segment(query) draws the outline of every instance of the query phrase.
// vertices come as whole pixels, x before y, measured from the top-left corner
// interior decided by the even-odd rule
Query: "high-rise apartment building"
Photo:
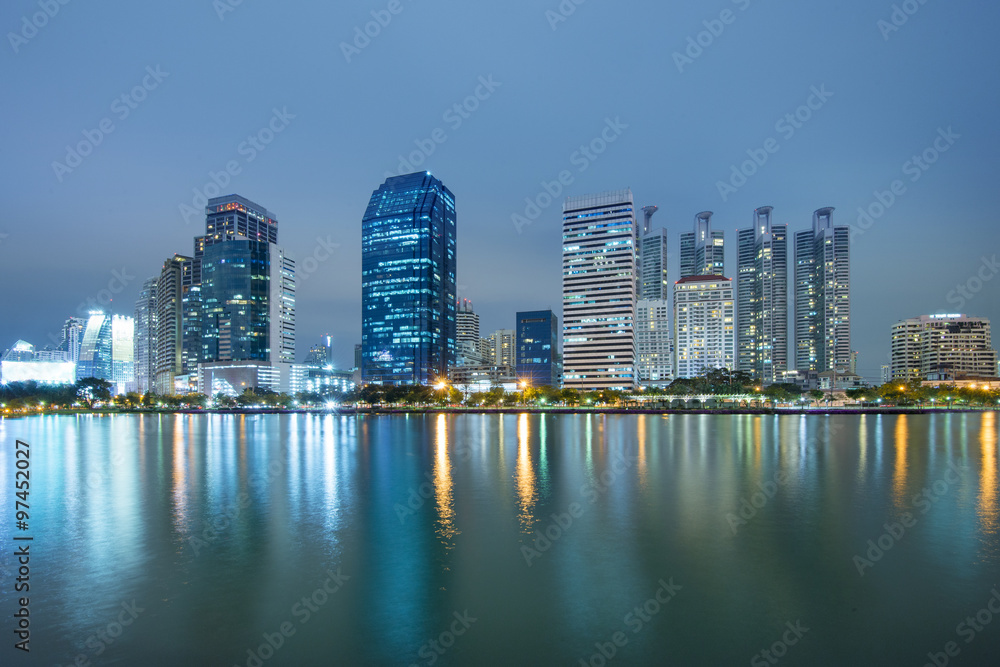
[[[515,330],[500,329],[486,337],[487,344],[486,348],[487,352],[484,358],[484,363],[488,365],[515,368],[517,363]]]
[[[87,322],[86,318],[76,317],[71,317],[66,320],[63,326],[61,333],[61,340],[59,349],[67,353],[66,360],[75,363],[79,363],[80,351]]]
[[[737,309],[737,369],[752,374],[766,384],[775,383],[788,368],[788,268],[787,225],[775,225],[772,220],[773,207],[765,206],[755,210],[752,228],[738,230]]]
[[[534,387],[546,386],[558,387],[558,369],[557,365],[558,345],[558,317],[550,310],[516,312],[516,339],[515,343],[516,357],[516,377],[521,382],[525,382]]]
[[[637,273],[636,266],[636,222],[632,194],[630,189],[569,198],[565,201],[563,211],[563,382],[565,387],[581,389],[632,388],[637,384],[635,365],[635,334],[634,323]]]
[[[165,262],[157,283],[156,302],[157,329],[156,336],[156,366],[154,383],[156,393],[167,395],[175,393],[175,378],[196,373],[200,349],[200,324],[185,326],[185,305],[191,294],[193,258],[176,255]]]
[[[641,386],[658,387],[662,388],[668,386],[673,378],[673,336],[669,322],[669,301],[665,299],[639,299],[636,308],[636,339],[638,380]]]
[[[955,379],[961,377],[996,377],[997,351],[992,347],[990,322],[987,318],[972,317],[962,314],[947,314],[943,315],[926,315],[901,321],[893,325],[891,335],[891,380],[932,379]]]
[[[818,209],[813,216],[812,229],[795,233],[795,306],[794,319],[795,341],[795,367],[801,371],[826,371],[847,372],[850,366],[851,342],[850,303],[850,226],[834,226],[832,222],[833,207]]]
[[[721,276],[700,275],[686,277],[675,283],[674,296],[675,363],[673,372],[677,378],[692,378],[712,369],[735,369],[736,357],[735,307],[732,280]]]
[[[143,394],[153,389],[155,379],[157,322],[156,297],[158,277],[154,277],[146,280],[143,284],[134,311],[135,330],[134,337],[134,354],[136,390]]]
[[[456,324],[456,365],[462,366],[479,365],[485,363],[481,353],[480,336],[480,323],[479,316],[474,311],[472,302],[467,299],[462,299],[457,303]]]
[[[651,299],[664,300],[668,299],[669,290],[667,277],[668,263],[668,246],[666,229],[662,228],[644,234],[639,240],[638,265],[639,276],[638,299],[647,300]]]
[[[725,275],[724,246],[724,232],[720,230],[713,230],[711,221],[713,214],[710,210],[696,214],[693,232],[682,233],[680,241],[680,278],[697,275]]]
[[[426,171],[387,179],[372,195],[362,222],[362,379],[364,383],[397,384],[431,384],[447,376],[448,367],[454,363],[456,347],[456,212],[454,196],[442,182]]]

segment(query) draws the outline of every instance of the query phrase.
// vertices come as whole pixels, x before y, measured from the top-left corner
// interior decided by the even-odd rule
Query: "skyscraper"
[[[711,369],[734,368],[736,360],[735,347],[735,311],[732,281],[724,276],[688,276],[675,283],[674,299],[675,355],[674,375],[679,378],[693,378]]]
[[[115,389],[116,393],[120,394],[134,389],[135,382],[134,343],[135,322],[132,317],[115,315],[111,318],[112,342],[112,366],[111,381],[116,385]]]
[[[209,199],[206,208],[206,231],[204,235],[195,238],[195,248],[192,269],[192,284],[202,283],[201,270],[202,257],[206,248],[211,245],[239,238],[267,243],[278,243],[278,223],[276,216],[260,205],[239,195],[233,194]]]
[[[558,343],[558,320],[556,315],[550,310],[516,312],[516,376],[519,381],[528,383],[534,387],[547,386],[558,387],[557,349]]]
[[[87,322],[86,318],[74,317],[70,317],[66,321],[62,329],[61,343],[59,349],[67,353],[67,360],[75,363],[79,363],[80,351],[81,345]]]
[[[477,365],[484,363],[480,343],[480,323],[479,316],[474,311],[472,302],[467,299],[461,299],[457,305],[456,326],[456,365],[462,366]]]
[[[653,299],[662,300],[668,299],[667,261],[668,253],[667,232],[665,228],[660,228],[654,231],[649,231],[642,236],[639,243],[638,269],[640,278],[637,298],[647,300]]]
[[[818,209],[814,214],[812,229],[795,233],[795,362],[797,370],[832,371],[845,372],[849,369],[851,352],[849,226],[833,226],[832,220],[833,207]]]
[[[135,324],[134,345],[134,357],[136,390],[141,393],[145,393],[153,389],[155,376],[157,321],[156,296],[158,277],[148,278],[144,283],[135,306],[134,317]]]
[[[291,364],[294,360],[295,339],[294,316],[294,264],[277,245],[269,242],[236,238],[207,246],[202,258],[202,280],[201,289],[202,311],[201,354],[199,361],[205,363],[224,361],[255,361]]]
[[[457,220],[454,196],[443,183],[426,171],[387,179],[372,195],[362,222],[362,382],[386,384],[430,384],[447,376],[448,367],[454,363],[456,347],[456,230]]]
[[[95,378],[112,381],[113,340],[112,333],[112,318],[100,312],[93,312],[88,319],[81,345],[79,361],[77,365],[77,379]]]
[[[156,338],[156,367],[154,384],[156,393],[167,395],[175,393],[175,378],[196,372],[200,351],[200,337],[192,326],[185,329],[185,300],[191,293],[193,258],[179,255],[175,255],[165,262],[157,283],[156,304],[157,329]]]
[[[563,211],[563,349],[564,387],[581,389],[632,388],[636,385],[634,312],[636,297],[636,220],[631,190],[622,190],[565,199]]]
[[[713,213],[708,210],[695,216],[694,231],[681,234],[680,249],[680,278],[696,275],[725,275],[724,252],[724,231],[713,231],[711,221]]]
[[[765,206],[755,210],[752,228],[738,230],[737,317],[738,369],[752,374],[767,384],[777,381],[781,373],[788,370],[788,278],[787,225],[775,225],[772,221],[773,207]]]
[[[665,297],[655,299],[639,299],[636,308],[636,339],[638,380],[641,386],[666,387],[673,380],[673,337],[669,322],[669,302]]]

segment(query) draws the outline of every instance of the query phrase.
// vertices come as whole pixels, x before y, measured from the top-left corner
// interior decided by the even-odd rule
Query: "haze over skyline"
[[[1000,322],[992,202],[1000,133],[992,117],[1000,99],[996,68],[1000,47],[989,32],[1000,13],[993,3],[899,3],[916,11],[894,16],[893,2],[796,3],[743,0],[684,4],[585,2],[563,17],[557,3],[370,2],[340,5],[192,0],[150,7],[121,2],[63,4],[33,32],[23,26],[42,10],[37,2],[18,0],[3,6],[4,157],[0,179],[6,210],[0,226],[0,252],[6,283],[0,350],[23,338],[41,348],[79,306],[116,282],[114,313],[131,314],[142,283],[175,253],[188,254],[205,221],[195,194],[240,194],[273,211],[279,221],[279,242],[298,259],[297,318],[298,359],[325,333],[333,334],[337,361],[348,368],[360,336],[360,223],[372,191],[413,154],[455,194],[458,213],[458,295],[473,300],[485,333],[513,326],[515,311],[550,308],[561,315],[561,214],[563,197],[631,187],[637,207],[658,205],[653,225],[669,228],[670,281],[679,276],[679,238],[700,210],[714,210],[713,224],[726,232],[727,275],[735,278],[736,229],[749,227],[755,207],[773,205],[776,224],[789,224],[789,235],[809,227],[814,209],[833,205],[835,223],[858,226],[852,245],[852,346],[861,353],[860,373],[873,380],[888,359],[890,326],[898,320],[929,313],[967,313]],[[573,181],[528,224],[513,223],[559,174],[567,170]],[[97,144],[75,167],[66,150],[82,142]],[[743,186],[732,170],[756,158]],[[873,211],[873,225],[861,231],[858,207]],[[583,149],[597,137],[608,143],[603,153]],[[356,36],[375,20],[378,30],[366,41]]]

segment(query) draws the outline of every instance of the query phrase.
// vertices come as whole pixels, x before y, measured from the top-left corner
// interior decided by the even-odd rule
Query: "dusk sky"
[[[1000,133],[999,6],[985,1],[902,3],[862,1],[721,0],[682,3],[585,1],[543,1],[472,2],[405,0],[342,3],[186,0],[169,3],[56,1],[45,17],[37,0],[7,0],[1,9],[3,94],[0,250],[4,282],[0,350],[22,338],[42,348],[81,304],[114,290],[113,312],[131,315],[141,284],[175,253],[192,255],[194,235],[204,232],[203,194],[240,194],[270,209],[279,219],[279,242],[298,258],[297,336],[299,361],[324,332],[334,335],[338,363],[350,368],[360,335],[360,223],[371,193],[412,154],[455,193],[458,211],[458,295],[473,300],[485,333],[514,326],[514,311],[550,308],[561,314],[561,205],[563,197],[631,187],[637,206],[659,205],[654,223],[670,230],[670,280],[678,279],[679,232],[690,231],[696,212],[713,210],[716,228],[726,230],[728,277],[736,275],[736,229],[749,226],[754,207],[773,205],[775,221],[793,232],[810,227],[813,210],[833,205],[835,223],[859,225],[859,206],[881,215],[853,237],[852,252],[853,347],[861,353],[860,373],[873,380],[889,359],[889,328],[895,321],[928,313],[965,313],[1000,321],[996,200]],[[511,222],[566,169],[573,181],[529,226]],[[719,189],[752,155],[765,162],[733,192]],[[576,152],[603,134],[616,139],[592,159]],[[211,175],[227,172],[230,183],[215,191]],[[933,164],[911,162],[926,151]],[[272,140],[254,149],[250,136]],[[85,156],[66,155],[82,142]]]

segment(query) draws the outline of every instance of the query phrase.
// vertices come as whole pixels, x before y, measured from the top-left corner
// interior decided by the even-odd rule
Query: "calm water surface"
[[[0,421],[2,492],[0,505],[2,664],[89,664],[130,665],[432,665],[772,664],[831,665],[921,665],[954,641],[952,665],[995,664],[1000,652],[1000,616],[987,607],[1000,581],[997,415],[944,414],[903,416],[495,415],[358,417],[293,415],[55,416]],[[14,560],[13,490],[15,437],[31,443],[31,663],[13,651]]]

